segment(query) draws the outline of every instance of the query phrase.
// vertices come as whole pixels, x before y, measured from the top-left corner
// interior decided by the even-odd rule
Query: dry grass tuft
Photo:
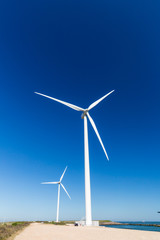
[[[17,232],[21,230],[25,227],[29,225],[31,223],[27,222],[13,222],[15,223],[10,223],[0,224],[0,240],[6,240]]]

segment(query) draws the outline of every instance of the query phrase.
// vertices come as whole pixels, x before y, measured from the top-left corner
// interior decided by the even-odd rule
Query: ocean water
[[[149,231],[153,231],[160,232],[160,227],[152,226],[148,226],[146,225],[149,224],[153,224],[160,225],[160,222],[121,222],[122,224],[125,223],[139,224],[143,224],[147,226],[145,226],[133,225],[103,225],[103,226],[112,228],[127,229],[138,230]]]

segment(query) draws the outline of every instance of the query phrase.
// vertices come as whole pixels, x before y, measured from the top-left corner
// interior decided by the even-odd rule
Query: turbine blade
[[[99,140],[101,145],[108,160],[109,160],[107,153],[104,147],[103,143],[99,134],[96,126],[93,120],[87,111],[87,115],[92,126]]]
[[[66,193],[70,199],[71,199],[71,198],[67,191],[62,183],[60,183]]]
[[[112,90],[112,91],[108,93],[101,98],[96,101],[89,106],[88,109],[89,110],[96,106],[96,105],[109,95],[116,90]]]
[[[58,184],[60,182],[43,182],[40,184]]]
[[[35,93],[37,94],[45,97],[53,100],[61,103],[77,111],[84,111],[84,109],[72,104],[59,100],[55,98],[53,98],[49,96],[36,92]]]
[[[67,165],[60,179],[60,183],[61,182],[65,173],[67,169]]]

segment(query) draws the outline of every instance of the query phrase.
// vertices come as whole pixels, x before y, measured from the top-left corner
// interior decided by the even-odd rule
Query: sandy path
[[[47,224],[36,223],[32,223],[29,227],[25,228],[21,233],[14,238],[14,240],[160,240],[160,232],[139,231],[135,230],[130,230],[118,229],[102,227],[85,227],[63,226],[58,226]]]

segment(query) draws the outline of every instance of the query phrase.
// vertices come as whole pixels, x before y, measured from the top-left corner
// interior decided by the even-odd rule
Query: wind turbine
[[[60,194],[60,186],[62,186],[62,187],[70,199],[71,199],[71,198],[67,191],[62,183],[62,180],[67,169],[67,167],[66,167],[61,177],[60,176],[60,180],[57,182],[44,182],[40,184],[58,184],[58,192],[57,207],[57,211],[56,222],[60,222],[58,221],[59,219],[59,208]]]
[[[85,198],[86,216],[86,225],[88,226],[92,225],[91,203],[91,196],[90,177],[89,156],[88,136],[88,132],[87,119],[87,116],[97,136],[105,154],[108,160],[109,160],[107,153],[104,147],[103,143],[99,134],[96,126],[94,122],[89,113],[89,111],[93,108],[105,98],[115,91],[113,90],[108,93],[93,103],[87,108],[85,109],[69,103],[65,102],[49,96],[36,92],[35,93],[40,95],[58,102],[63,104],[77,111],[81,111],[82,113],[81,118],[84,119],[84,149],[85,155],[84,153],[85,161]]]

